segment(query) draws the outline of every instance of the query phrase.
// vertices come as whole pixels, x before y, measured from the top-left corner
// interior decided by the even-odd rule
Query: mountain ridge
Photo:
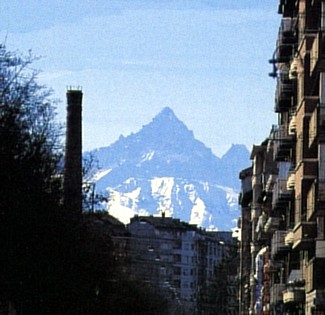
[[[242,145],[234,145],[220,158],[214,155],[201,141],[197,140],[184,123],[177,118],[171,108],[166,107],[139,131],[126,137],[122,136],[110,146],[97,149],[89,152],[95,156],[101,168],[97,175],[96,184],[96,191],[100,193],[107,193],[110,201],[105,205],[112,215],[121,217],[127,222],[127,215],[142,214],[160,215],[163,210],[167,214],[206,228],[221,229],[230,229],[239,214],[236,200],[240,185],[238,177],[239,171],[247,166],[249,155],[247,148]]]

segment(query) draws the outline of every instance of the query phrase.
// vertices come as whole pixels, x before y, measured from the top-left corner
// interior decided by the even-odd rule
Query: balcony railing
[[[251,182],[252,184],[253,189],[255,186],[262,185],[262,174],[254,174],[251,178],[252,182]]]
[[[281,261],[279,261],[272,259],[270,263],[270,272],[280,272],[280,271],[283,266],[283,262]]]
[[[284,125],[280,125],[275,129],[273,134],[274,138],[274,151],[273,149],[274,159],[277,161],[284,161],[289,156],[294,143],[292,135],[289,134],[288,129],[288,125],[286,124],[282,124]]]
[[[295,38],[293,30],[294,25],[294,21],[291,17],[287,17],[282,19],[279,30],[277,42],[276,55],[277,61],[283,63],[283,62],[287,62],[289,61],[291,56],[292,56],[295,40]]]
[[[276,217],[270,216],[267,220],[264,226],[264,231],[267,233],[272,233],[277,230],[279,229],[280,225],[281,219],[280,217]]]
[[[324,160],[320,160],[319,162],[318,171],[318,180],[320,181],[324,181],[325,183],[325,162]],[[321,144],[321,149],[325,148],[323,144]]]
[[[294,113],[291,117],[289,124],[288,133],[290,135],[295,135],[296,131],[297,125],[296,115]]]
[[[318,201],[323,202],[325,202],[325,180],[323,179],[318,181]]]
[[[296,181],[295,171],[290,171],[288,175],[287,184],[287,190],[290,191],[294,189],[295,187],[295,179]]]
[[[285,237],[285,245],[291,248],[294,242],[294,235],[292,231],[288,231]]]
[[[294,92],[293,85],[294,87],[292,80],[289,79],[289,69],[285,69],[280,71],[279,76],[277,80],[276,92],[275,97],[275,112],[283,112],[288,111],[292,104],[293,94],[293,90]]]
[[[273,187],[276,182],[277,176],[273,174],[270,174],[267,180],[265,187],[265,191],[268,193],[272,192]]]
[[[274,258],[275,258],[280,255],[286,253],[289,249],[289,248],[285,243],[285,236],[287,235],[287,231],[275,231],[272,238],[271,243],[271,257]]]
[[[275,112],[279,113],[280,112],[288,111],[292,104],[293,90],[293,85],[291,81],[288,82],[284,81],[278,80],[276,89],[275,104]]]
[[[323,128],[320,128],[325,126],[325,103],[320,103],[319,106],[319,117],[318,121],[320,130],[322,129]]]
[[[285,284],[274,284],[271,286],[270,295],[270,303],[271,305],[275,305],[278,303],[283,301],[283,292],[286,288]]]
[[[287,279],[287,285],[291,287],[291,288],[298,287],[303,287],[305,283],[304,277],[304,273],[302,269],[291,269],[289,275]]]
[[[316,224],[316,222],[302,222],[297,225],[296,226],[293,231],[294,235],[294,242],[292,248],[296,250],[299,250],[308,249],[311,244],[314,240],[317,235]]]
[[[305,291],[302,289],[300,289],[292,288],[288,289],[283,292],[283,303],[286,304],[297,304],[304,303],[305,299]]]
[[[250,279],[249,277],[250,281],[250,286],[254,286],[256,284],[256,280],[254,276],[254,274],[250,275]]]
[[[287,189],[287,179],[280,179],[278,178],[276,183],[274,186],[272,198],[272,207],[275,208],[289,201],[291,197],[292,193],[292,191]]]

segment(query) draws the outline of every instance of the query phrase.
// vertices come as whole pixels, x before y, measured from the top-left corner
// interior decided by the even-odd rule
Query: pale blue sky
[[[268,61],[273,55],[280,17],[277,13],[278,0],[117,0],[46,0],[0,0],[0,41],[6,40],[7,49],[27,52],[30,48],[35,55],[44,57],[33,66],[42,70],[40,81],[55,90],[55,96],[62,100],[58,110],[60,120],[65,121],[65,94],[67,86],[82,86],[84,94],[83,125],[83,137],[84,150],[110,145],[118,139],[121,134],[125,136],[137,131],[168,105],[175,113],[193,132],[195,136],[220,157],[234,143],[246,144],[249,148],[267,137],[272,124],[276,123],[276,117],[273,111],[275,82],[267,75],[272,69]]]

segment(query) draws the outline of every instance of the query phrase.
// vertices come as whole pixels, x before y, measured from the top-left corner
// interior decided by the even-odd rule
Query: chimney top
[[[75,86],[77,87],[73,86],[67,86],[67,93],[69,93],[82,92],[82,87],[80,86]]]

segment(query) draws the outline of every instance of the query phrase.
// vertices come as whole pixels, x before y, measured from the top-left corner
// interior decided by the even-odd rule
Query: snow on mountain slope
[[[127,137],[122,137],[111,146],[98,149],[91,152],[96,158],[101,169],[96,178],[96,192],[108,195],[107,210],[113,215],[126,224],[134,214],[147,215],[161,215],[172,216],[208,229],[229,230],[235,226],[235,222],[239,215],[238,202],[237,202],[240,183],[238,177],[239,171],[249,165],[249,153],[246,147],[234,144],[222,158],[216,157],[203,143],[195,139],[193,133],[178,119],[170,108],[165,108],[149,124],[144,126],[140,131]]]

